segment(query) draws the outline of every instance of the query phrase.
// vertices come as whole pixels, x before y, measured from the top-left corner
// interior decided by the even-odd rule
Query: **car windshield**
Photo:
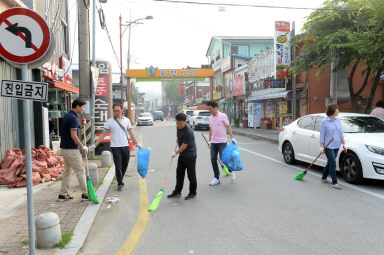
[[[142,113],[140,117],[151,117],[151,114],[149,113]]]
[[[155,115],[159,116],[157,115],[163,115],[163,113],[161,112],[155,112]]]
[[[384,133],[384,121],[380,119],[373,117],[344,117],[340,119],[341,121],[344,133]]]
[[[192,115],[193,113],[193,111],[186,111],[187,116],[188,115]]]
[[[211,115],[210,112],[199,112],[198,116],[210,116]]]

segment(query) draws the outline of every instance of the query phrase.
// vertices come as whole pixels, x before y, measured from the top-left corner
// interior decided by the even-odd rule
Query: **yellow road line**
[[[147,188],[145,179],[144,179],[139,176],[140,203],[140,208],[138,217],[135,225],[130,234],[123,244],[120,248],[116,255],[130,255],[133,250],[137,244],[140,239],[141,235],[142,235],[147,224],[149,219],[149,214],[148,209],[149,205],[148,198]],[[140,135],[140,144],[142,144],[142,138]]]

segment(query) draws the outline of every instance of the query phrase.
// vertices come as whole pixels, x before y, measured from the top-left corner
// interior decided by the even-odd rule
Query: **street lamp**
[[[120,14],[119,18],[120,24],[120,60],[121,80],[121,104],[123,105],[124,102],[123,97],[123,75],[122,56],[122,38],[124,33],[128,27],[130,28],[132,24],[134,24],[141,20],[152,19],[153,19],[153,16],[147,16],[144,18],[137,19],[131,22],[124,24],[122,24],[122,18]],[[131,91],[130,80],[131,79],[127,78],[127,89],[128,113],[128,117],[131,121]],[[126,26],[126,27],[123,32],[122,30],[122,26]],[[128,61],[128,69],[129,67],[129,59]],[[129,37],[129,43],[130,41],[130,35]],[[129,53],[129,48],[128,51]]]

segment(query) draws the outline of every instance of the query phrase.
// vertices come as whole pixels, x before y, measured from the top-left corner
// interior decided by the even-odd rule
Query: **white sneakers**
[[[213,180],[208,184],[211,186],[217,185],[221,183],[219,179],[215,178],[213,178]]]
[[[233,171],[229,173],[231,174],[230,175],[231,181],[235,181],[236,177],[235,172]]]
[[[212,178],[214,179],[209,183],[210,186],[214,186],[220,184],[221,184],[220,180],[216,178]],[[236,175],[234,171],[230,172],[230,175],[231,181],[235,181],[236,177]]]

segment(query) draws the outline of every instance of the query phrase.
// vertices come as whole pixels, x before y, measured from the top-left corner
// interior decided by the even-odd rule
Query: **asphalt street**
[[[130,168],[125,178],[126,186],[122,192],[116,192],[116,184],[112,184],[108,196],[118,195],[121,201],[110,208],[104,202],[81,254],[115,254],[123,245],[127,238],[133,235],[135,240],[132,254],[148,255],[211,254],[228,254],[232,255],[257,254],[381,254],[384,249],[382,238],[384,203],[384,182],[370,181],[358,186],[347,184],[338,176],[343,190],[335,190],[328,184],[320,183],[321,168],[316,167],[301,181],[293,180],[294,175],[306,168],[306,164],[291,166],[285,164],[276,144],[237,136],[238,145],[243,149],[241,153],[244,164],[244,170],[237,173],[237,178],[233,183],[229,177],[221,176],[222,184],[212,187],[208,185],[213,177],[208,148],[201,135],[201,131],[194,132],[198,151],[197,166],[197,176],[198,186],[196,199],[187,201],[182,198],[167,199],[166,195],[172,192],[175,185],[175,161],[165,189],[165,193],[157,211],[151,212],[145,224],[138,224],[141,196],[147,193],[149,204],[159,190],[170,161],[170,155],[176,142],[176,128],[174,122],[157,122],[151,127],[137,127],[134,133],[142,138],[143,146],[152,148],[149,172],[145,183],[146,193],[140,192],[134,159],[130,164]],[[189,182],[186,178],[182,196],[187,196]],[[132,228],[141,225],[143,230],[132,234]]]

